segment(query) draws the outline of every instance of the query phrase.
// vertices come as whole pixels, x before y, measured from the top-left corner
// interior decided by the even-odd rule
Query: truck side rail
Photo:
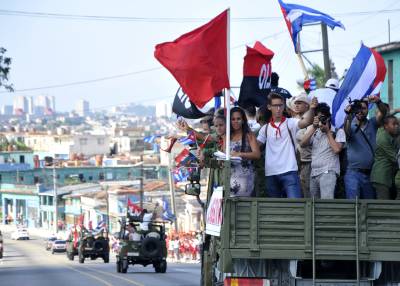
[[[325,200],[299,199],[242,198],[226,198],[224,208],[223,238],[221,237],[222,249],[228,257],[237,258],[280,259],[300,260],[313,259],[379,261],[400,261],[400,201],[374,200]]]

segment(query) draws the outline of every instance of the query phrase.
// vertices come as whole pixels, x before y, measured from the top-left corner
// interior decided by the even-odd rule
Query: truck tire
[[[161,244],[160,240],[157,239],[153,237],[146,237],[142,242],[141,252],[144,257],[148,257],[151,258],[156,257],[161,255],[160,252],[162,247]]]
[[[157,265],[156,263],[154,267],[156,272],[157,273],[165,273],[167,268],[167,262],[163,260],[164,261],[160,261]]]
[[[85,259],[84,255],[83,254],[79,254],[79,263],[84,263]]]
[[[104,263],[109,263],[109,255],[107,254],[106,253],[103,257]]]
[[[127,273],[128,267],[128,261],[125,259],[120,262],[121,264],[121,273]]]
[[[116,264],[116,269],[117,273],[121,273],[121,271],[122,265],[120,261],[117,261]]]

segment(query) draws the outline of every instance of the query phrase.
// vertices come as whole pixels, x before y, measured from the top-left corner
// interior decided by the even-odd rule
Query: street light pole
[[[175,189],[173,176],[172,171],[173,167],[172,160],[172,156],[173,155],[169,154],[169,168],[168,172],[169,176],[169,180],[170,192],[172,209],[173,213],[175,216],[175,232],[178,233],[178,229],[177,216],[176,210],[175,193]]]
[[[55,162],[53,162],[53,198],[54,196],[53,203],[55,208],[54,213],[54,218],[55,224],[54,222],[55,232],[57,235],[58,231],[58,208],[57,191],[57,182],[56,173]]]

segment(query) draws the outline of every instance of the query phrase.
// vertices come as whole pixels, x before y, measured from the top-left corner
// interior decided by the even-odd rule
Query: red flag
[[[240,88],[239,101],[238,99],[239,106],[245,107],[248,105],[262,106],[267,101],[267,97],[270,91],[271,71],[271,60],[275,53],[257,41],[253,48],[247,46],[247,53],[244,58],[243,73],[243,80]]]
[[[219,92],[224,88],[230,88],[228,75],[227,50],[227,32],[228,10],[225,11],[206,24],[190,32],[183,35],[174,41],[158,44],[155,50],[154,55],[159,62],[171,72],[191,101],[196,105],[201,108]]]

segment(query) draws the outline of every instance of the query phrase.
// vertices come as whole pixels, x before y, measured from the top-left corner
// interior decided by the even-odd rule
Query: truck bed
[[[400,261],[400,201],[366,200],[325,200],[297,199],[245,198],[229,198],[225,200],[224,219],[221,241],[222,251],[232,258],[286,259],[295,260],[319,259],[336,260],[385,261]]]

